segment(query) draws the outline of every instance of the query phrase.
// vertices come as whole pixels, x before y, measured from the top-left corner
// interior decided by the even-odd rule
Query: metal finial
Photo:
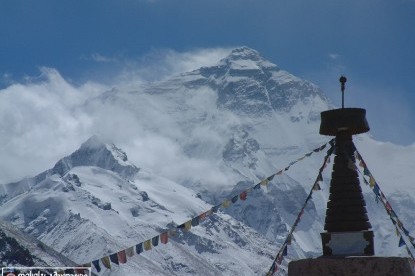
[[[346,77],[342,75],[339,80],[341,84],[342,98],[342,108],[344,108],[344,98],[345,84],[347,80],[347,78]]]

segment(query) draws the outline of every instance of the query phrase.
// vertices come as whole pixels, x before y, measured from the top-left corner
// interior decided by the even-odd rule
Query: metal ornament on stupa
[[[370,256],[374,255],[374,251],[373,232],[367,215],[366,204],[362,192],[355,163],[354,153],[355,149],[352,139],[352,135],[368,132],[369,128],[366,118],[366,113],[365,109],[357,108],[344,108],[344,94],[346,79],[343,75],[340,79],[342,94],[342,109],[329,110],[321,113],[321,117],[320,134],[324,135],[335,136],[335,155],[331,181],[330,186],[330,193],[329,200],[327,204],[324,233],[321,233],[323,251],[323,255],[328,256]]]

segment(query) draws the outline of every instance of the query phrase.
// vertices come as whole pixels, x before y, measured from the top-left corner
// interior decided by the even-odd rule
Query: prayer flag
[[[216,213],[218,211],[219,207],[219,205],[215,205],[217,206],[213,206],[211,210],[212,210],[212,213]]]
[[[388,211],[392,211],[392,208],[389,202],[387,201],[385,205],[385,206]]]
[[[319,151],[321,151],[326,148],[327,144],[325,144],[321,146],[318,150]]]
[[[198,216],[194,218],[193,218],[191,222],[191,225],[194,226],[198,226],[199,224],[199,217]]]
[[[367,167],[364,167],[363,174],[366,176],[371,176],[371,174]]]
[[[143,243],[144,250],[147,251],[152,249],[152,243],[151,239],[147,240]]]
[[[237,194],[236,196],[235,196],[231,199],[232,203],[238,202],[237,201],[239,197]]]
[[[203,212],[205,213],[201,213],[199,216],[199,221],[202,221],[206,219],[207,213],[208,212]]]
[[[139,254],[143,252],[143,243],[140,243],[136,245],[136,253]]]
[[[321,172],[320,172],[317,178],[317,181],[323,181],[323,178]]]
[[[247,192],[245,191],[243,191],[240,195],[240,199],[244,201],[245,199],[246,201],[247,196]]]
[[[311,153],[308,153],[304,156],[310,157],[311,156],[313,152],[309,152]]]
[[[101,261],[104,266],[108,269],[111,269],[111,265],[109,256],[104,256],[106,257],[101,258]]]
[[[374,193],[379,196],[380,196],[380,188],[376,182],[373,188]]]
[[[226,200],[223,201],[222,206],[224,208],[228,208],[230,206],[231,202],[232,201],[230,201],[226,199]]]
[[[152,245],[155,246],[153,247],[158,246],[159,240],[159,236],[156,236],[152,238]]]
[[[184,229],[187,231],[189,231],[191,229],[192,225],[192,220],[190,220],[184,223],[184,227],[185,225]]]
[[[116,264],[119,265],[119,263],[117,253],[113,253],[115,254],[111,254],[110,257],[111,262]]]
[[[315,183],[312,189],[313,191],[317,191],[321,190],[321,188],[318,182],[315,182]]]
[[[370,187],[373,188],[374,187],[376,183],[374,178],[372,177],[374,176],[370,176],[369,183]]]
[[[282,263],[283,259],[282,253],[281,255],[280,253],[277,257],[277,264],[280,265]]]
[[[120,263],[124,264],[125,263],[127,262],[127,259],[125,250],[122,250],[118,252],[117,255],[119,262]]]
[[[160,234],[160,242],[163,244],[167,244],[168,242],[168,232],[163,232],[165,233]]]
[[[131,257],[135,255],[134,252],[134,247],[130,247],[125,250],[126,251],[126,255],[129,257]]]
[[[98,272],[102,271],[101,270],[100,263],[99,265],[99,260],[96,260],[92,261],[92,263],[97,271]]]
[[[267,179],[265,179],[261,181],[260,184],[260,185],[265,186],[267,186],[269,182],[269,180]]]
[[[267,178],[268,181],[272,181],[275,176],[275,174],[272,175]]]
[[[405,245],[405,243],[401,235],[399,242],[399,247],[401,247]]]
[[[277,172],[276,175],[281,175],[283,172],[283,170],[281,170]]]
[[[287,256],[288,250],[287,246],[288,247],[286,244],[283,251],[283,255],[282,253],[283,256]]]

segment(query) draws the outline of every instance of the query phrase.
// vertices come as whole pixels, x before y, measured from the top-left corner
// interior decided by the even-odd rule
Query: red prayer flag
[[[206,212],[203,213],[199,215],[199,220],[202,221],[206,219],[206,214],[207,216]]]
[[[117,253],[119,263],[125,263],[127,262],[127,258],[126,255],[125,250],[123,250]]]
[[[245,191],[243,191],[240,195],[240,199],[242,200],[246,200],[247,196],[247,192]]]
[[[163,232],[165,233],[160,234],[160,241],[162,244],[166,244],[168,241],[168,232]]]

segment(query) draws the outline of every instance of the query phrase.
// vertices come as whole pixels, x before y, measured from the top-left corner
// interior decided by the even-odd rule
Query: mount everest
[[[253,49],[242,47],[234,50],[215,65],[184,73],[160,82],[119,86],[86,100],[76,107],[94,116],[93,127],[101,136],[92,136],[70,155],[61,159],[50,169],[17,182],[0,185],[0,218],[11,223],[78,264],[86,263],[147,239],[170,227],[178,225],[251,186],[316,147],[327,142],[331,138],[318,135],[320,112],[332,108],[327,98],[317,86],[289,74],[263,58]],[[308,158],[294,166],[282,176],[275,177],[268,187],[250,194],[245,202],[239,202],[216,214],[199,226],[152,250],[133,257],[125,264],[103,272],[104,275],[116,275],[121,272],[136,275],[182,275],[186,274],[215,275],[254,275],[266,273],[308,193],[322,161],[322,154]],[[367,135],[355,137],[356,144],[388,198],[412,234],[415,229],[411,223],[415,218],[410,211],[414,204],[410,174],[414,148],[377,142]],[[325,170],[323,190],[313,197],[294,235],[295,241],[289,248],[289,259],[318,256],[321,252],[319,233],[322,232],[331,167]],[[380,206],[376,204],[370,191],[365,189],[368,211],[375,234],[376,251],[377,255],[398,255],[405,256],[406,252],[398,248],[393,226]],[[126,157],[131,152],[137,153],[132,161]],[[106,137],[112,137],[115,141],[108,142]]]

